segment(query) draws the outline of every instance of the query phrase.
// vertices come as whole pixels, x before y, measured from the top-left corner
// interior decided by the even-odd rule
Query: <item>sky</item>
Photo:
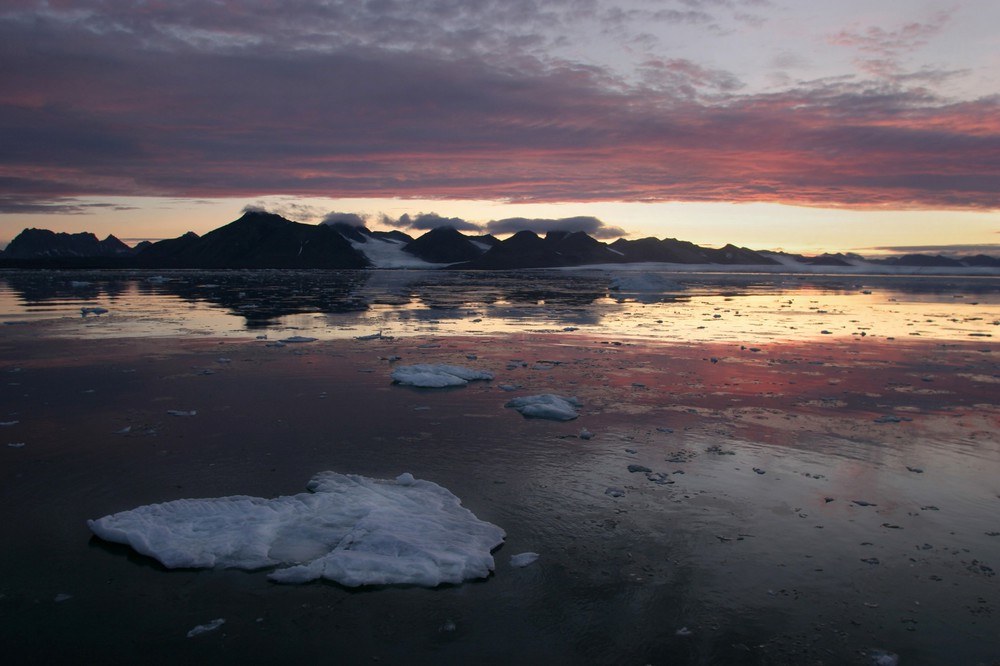
[[[508,230],[527,220],[539,230],[576,226],[602,238],[676,237],[706,245],[735,244],[800,252],[1000,251],[1000,50],[996,37],[1000,6],[996,0],[822,0],[216,0],[4,0],[0,5],[0,243],[29,227],[140,239],[203,233],[235,219],[249,205],[309,223],[340,215],[378,229],[400,228],[413,234],[442,219],[471,232]]]

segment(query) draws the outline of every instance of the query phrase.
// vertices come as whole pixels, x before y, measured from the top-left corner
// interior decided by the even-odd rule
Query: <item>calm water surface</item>
[[[226,271],[123,274],[95,271],[0,274],[0,344],[0,445],[0,470],[0,520],[9,538],[0,553],[0,649],[18,663],[175,663],[872,664],[878,649],[897,653],[901,664],[991,664],[1000,658],[1000,455],[997,346],[1000,280],[826,276],[620,274],[596,271],[519,273]],[[350,590],[331,584],[275,586],[259,571],[168,571],[128,550],[91,539],[85,520],[154,501],[241,494],[270,497],[301,492],[310,475],[328,469],[385,478],[407,471],[447,487],[481,518],[503,526],[508,535],[490,580],[428,590],[402,587]],[[407,362],[450,362],[490,369],[498,379],[447,392],[392,386],[388,356]],[[568,423],[527,420],[502,406],[510,396],[546,392],[577,395],[583,403],[579,420]],[[220,336],[223,344],[137,354],[120,338]],[[302,335],[333,341],[380,332],[384,339],[279,347],[229,338]],[[526,332],[535,345],[476,344],[476,336]],[[221,616],[227,623],[218,631],[188,640],[186,631]],[[523,570],[509,566],[511,554],[540,552],[540,561]],[[658,342],[716,342],[713,351]],[[172,417],[167,410],[197,410],[193,418]],[[103,356],[87,359],[96,339]]]
[[[0,320],[8,325],[42,319],[60,319],[59,333],[74,337],[165,336],[193,334],[230,336],[299,334],[326,339],[346,338],[377,333],[394,336],[430,334],[488,335],[529,331],[577,330],[582,333],[681,341],[725,341],[808,340],[824,336],[922,336],[951,341],[993,336],[1000,321],[1000,277],[928,277],[638,273],[603,271],[474,272],[381,270],[377,271],[238,271],[146,273],[41,271],[0,273]],[[81,308],[106,308],[105,314],[81,316]]]

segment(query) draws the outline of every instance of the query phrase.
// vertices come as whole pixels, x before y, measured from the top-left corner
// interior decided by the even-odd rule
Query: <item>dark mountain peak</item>
[[[522,242],[540,239],[539,235],[533,231],[529,230],[521,230],[514,234],[505,241],[501,241],[505,243],[512,241]]]
[[[958,267],[966,265],[959,261],[942,255],[905,254],[905,255],[890,257],[879,261],[878,263],[895,266],[922,267]]]
[[[69,233],[52,231],[47,229],[26,228],[11,241],[5,253],[5,257],[26,259],[39,258],[104,258],[130,255],[133,249],[112,235],[103,240],[98,240],[97,236],[90,232]]]
[[[480,256],[483,252],[482,248],[478,246],[469,238],[451,226],[446,225],[434,228],[407,244],[403,249],[406,252],[431,263],[452,263],[470,261]]]
[[[335,222],[323,222],[319,224],[325,226],[335,231],[349,241],[364,243],[374,234],[363,225],[353,225],[343,221]]]
[[[249,225],[251,224],[255,225],[268,224],[272,225],[292,222],[278,214],[260,210],[245,210],[240,218],[229,224]]]
[[[592,264],[615,263],[621,261],[621,255],[583,232],[549,231],[543,239],[534,232],[525,230],[516,233],[507,239],[498,243],[477,259],[464,264],[462,268],[479,269],[510,269],[573,266]]]
[[[279,215],[260,211],[246,211],[240,218],[201,237],[187,234],[179,238],[161,241],[143,251],[138,258],[143,265],[162,267],[229,268],[364,268],[369,266],[369,261],[335,230],[325,225],[307,225],[291,221]]]
[[[1000,257],[996,257],[983,254],[978,254],[963,258],[963,263],[968,266],[977,267],[1000,267]]]

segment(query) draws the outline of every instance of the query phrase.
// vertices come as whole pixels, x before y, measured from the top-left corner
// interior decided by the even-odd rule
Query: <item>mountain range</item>
[[[490,235],[468,236],[449,226],[437,227],[416,238],[397,230],[384,232],[344,223],[310,225],[294,222],[272,213],[250,210],[235,221],[200,236],[191,231],[179,237],[152,242],[145,241],[132,248],[113,236],[100,240],[92,233],[58,233],[42,229],[24,229],[0,255],[0,267],[171,268],[296,268],[303,269],[440,268],[478,270],[503,270],[613,264],[662,263],[693,266],[752,267],[759,270],[880,269],[887,271],[906,269],[1000,269],[1000,258],[982,255],[958,259],[937,255],[912,254],[871,261],[855,254],[825,254],[813,257],[777,252],[758,251],[732,245],[714,249],[671,238],[619,239],[607,245],[583,232],[549,231],[544,237],[525,229],[502,241]]]

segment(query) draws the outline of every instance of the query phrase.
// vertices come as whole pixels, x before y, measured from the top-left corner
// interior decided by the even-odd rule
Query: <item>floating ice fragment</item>
[[[8,447],[13,448],[22,448],[26,445],[25,444],[24,442],[12,442],[7,444]]]
[[[579,438],[584,440],[588,440],[592,439],[593,435],[587,428],[582,428],[579,434]]]
[[[651,473],[652,471],[651,469],[645,466],[636,464],[631,464],[627,466],[630,473]]]
[[[675,632],[675,635],[681,637],[687,637],[692,635],[692,631],[686,627],[682,627]]]
[[[19,423],[19,421],[17,420],[14,420],[10,421],[0,422],[0,427],[7,427],[15,425]]]
[[[109,311],[105,308],[101,307],[94,306],[96,307],[81,307],[81,316],[85,317],[89,314],[93,314],[96,316],[107,313]]]
[[[222,626],[225,622],[225,618],[218,618],[205,624],[196,626],[186,633],[187,638],[191,638],[196,636],[216,630]]]
[[[508,408],[514,408],[527,418],[535,418],[565,421],[577,418],[578,414],[575,408],[580,407],[580,403],[575,397],[564,397],[552,394],[541,394],[512,399],[504,405]]]
[[[317,338],[304,336],[296,336],[298,335],[284,338],[279,341],[286,344],[305,343],[312,342],[317,340]]]
[[[875,649],[870,652],[873,666],[898,666],[899,662],[899,656],[896,654],[885,650]]]
[[[907,417],[903,417],[892,415],[885,415],[874,419],[874,422],[882,424],[885,423],[898,423],[906,421],[907,422],[912,421],[912,419]]]
[[[511,556],[510,561],[511,566],[519,568],[525,567],[535,562],[539,558],[539,554],[534,552],[525,552]]]
[[[464,367],[451,365],[418,364],[409,366],[401,366],[394,369],[391,374],[393,381],[399,384],[427,388],[440,388],[452,386],[462,386],[473,380],[493,380],[493,374]]]
[[[61,603],[72,599],[72,595],[65,593],[58,593],[54,598],[54,603]]]
[[[491,551],[502,543],[505,533],[500,527],[477,519],[448,489],[405,473],[393,480],[372,479],[361,476],[324,472],[314,476],[307,486],[310,492],[270,499],[245,496],[181,500],[144,506],[87,522],[90,528],[99,538],[127,545],[171,568],[225,567],[251,570],[278,566],[268,577],[280,583],[301,583],[323,578],[348,586],[396,584],[434,586],[488,576],[495,566]]]
[[[605,494],[612,497],[621,497],[625,495],[625,491],[623,489],[616,487],[609,487],[605,490]]]
[[[181,410],[168,410],[167,413],[172,416],[181,417],[186,417],[195,416],[198,412],[195,410],[191,410],[187,411]]]

